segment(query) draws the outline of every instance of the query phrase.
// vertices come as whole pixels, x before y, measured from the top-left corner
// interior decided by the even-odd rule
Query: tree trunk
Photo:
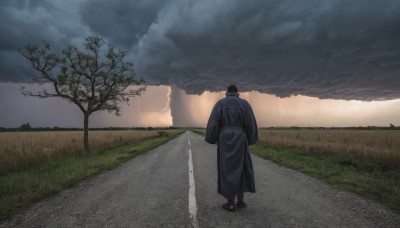
[[[84,148],[83,155],[87,155],[89,152],[88,134],[88,128],[89,118],[89,114],[85,113],[84,114],[84,130],[83,128],[84,132]]]

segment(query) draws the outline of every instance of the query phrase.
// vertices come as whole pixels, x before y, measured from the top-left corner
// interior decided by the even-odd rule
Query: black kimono
[[[214,107],[208,121],[205,141],[212,144],[218,143],[217,152],[218,174],[218,193],[228,199],[232,199],[237,195],[246,192],[255,192],[255,183],[252,162],[249,152],[249,145],[254,144],[258,139],[258,131],[256,121],[251,106],[246,100],[239,98],[238,93],[228,93],[228,96],[218,101]]]

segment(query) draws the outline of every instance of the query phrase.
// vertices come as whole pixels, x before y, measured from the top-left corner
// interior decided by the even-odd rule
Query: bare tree
[[[84,154],[89,153],[88,136],[88,132],[89,116],[94,112],[101,110],[106,110],[120,116],[121,110],[119,104],[123,102],[129,103],[129,97],[140,95],[145,90],[144,81],[135,79],[135,74],[133,68],[133,64],[125,61],[126,52],[106,44],[104,40],[97,36],[91,36],[85,39],[84,51],[72,46],[68,46],[59,53],[53,52],[49,44],[44,42],[40,45],[28,45],[19,50],[22,55],[26,58],[34,69],[40,73],[39,76],[33,76],[33,80],[41,85],[46,83],[50,83],[54,87],[54,91],[43,90],[38,92],[27,91],[24,87],[21,87],[21,91],[25,96],[29,96],[41,98],[60,97],[69,101],[78,106],[84,115]],[[129,90],[128,86],[132,86]]]

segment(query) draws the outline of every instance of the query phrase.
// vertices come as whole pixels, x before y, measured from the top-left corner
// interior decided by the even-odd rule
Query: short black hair
[[[237,93],[238,92],[238,88],[234,85],[230,85],[229,87],[228,85],[227,92],[232,92]]]

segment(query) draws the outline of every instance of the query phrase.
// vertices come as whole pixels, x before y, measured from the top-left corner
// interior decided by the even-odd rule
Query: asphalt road
[[[277,165],[269,161],[253,156],[257,192],[253,194],[247,193],[244,198],[249,207],[232,212],[223,211],[220,206],[226,200],[216,193],[216,146],[205,143],[202,136],[187,132],[176,139],[145,154],[139,156],[115,169],[90,179],[75,187],[37,204],[7,221],[0,222],[0,227],[190,227],[194,226],[203,227],[400,227],[400,216],[370,201],[341,190],[336,189],[303,174]],[[189,169],[192,160],[193,170]],[[194,177],[190,182],[190,176]]]

